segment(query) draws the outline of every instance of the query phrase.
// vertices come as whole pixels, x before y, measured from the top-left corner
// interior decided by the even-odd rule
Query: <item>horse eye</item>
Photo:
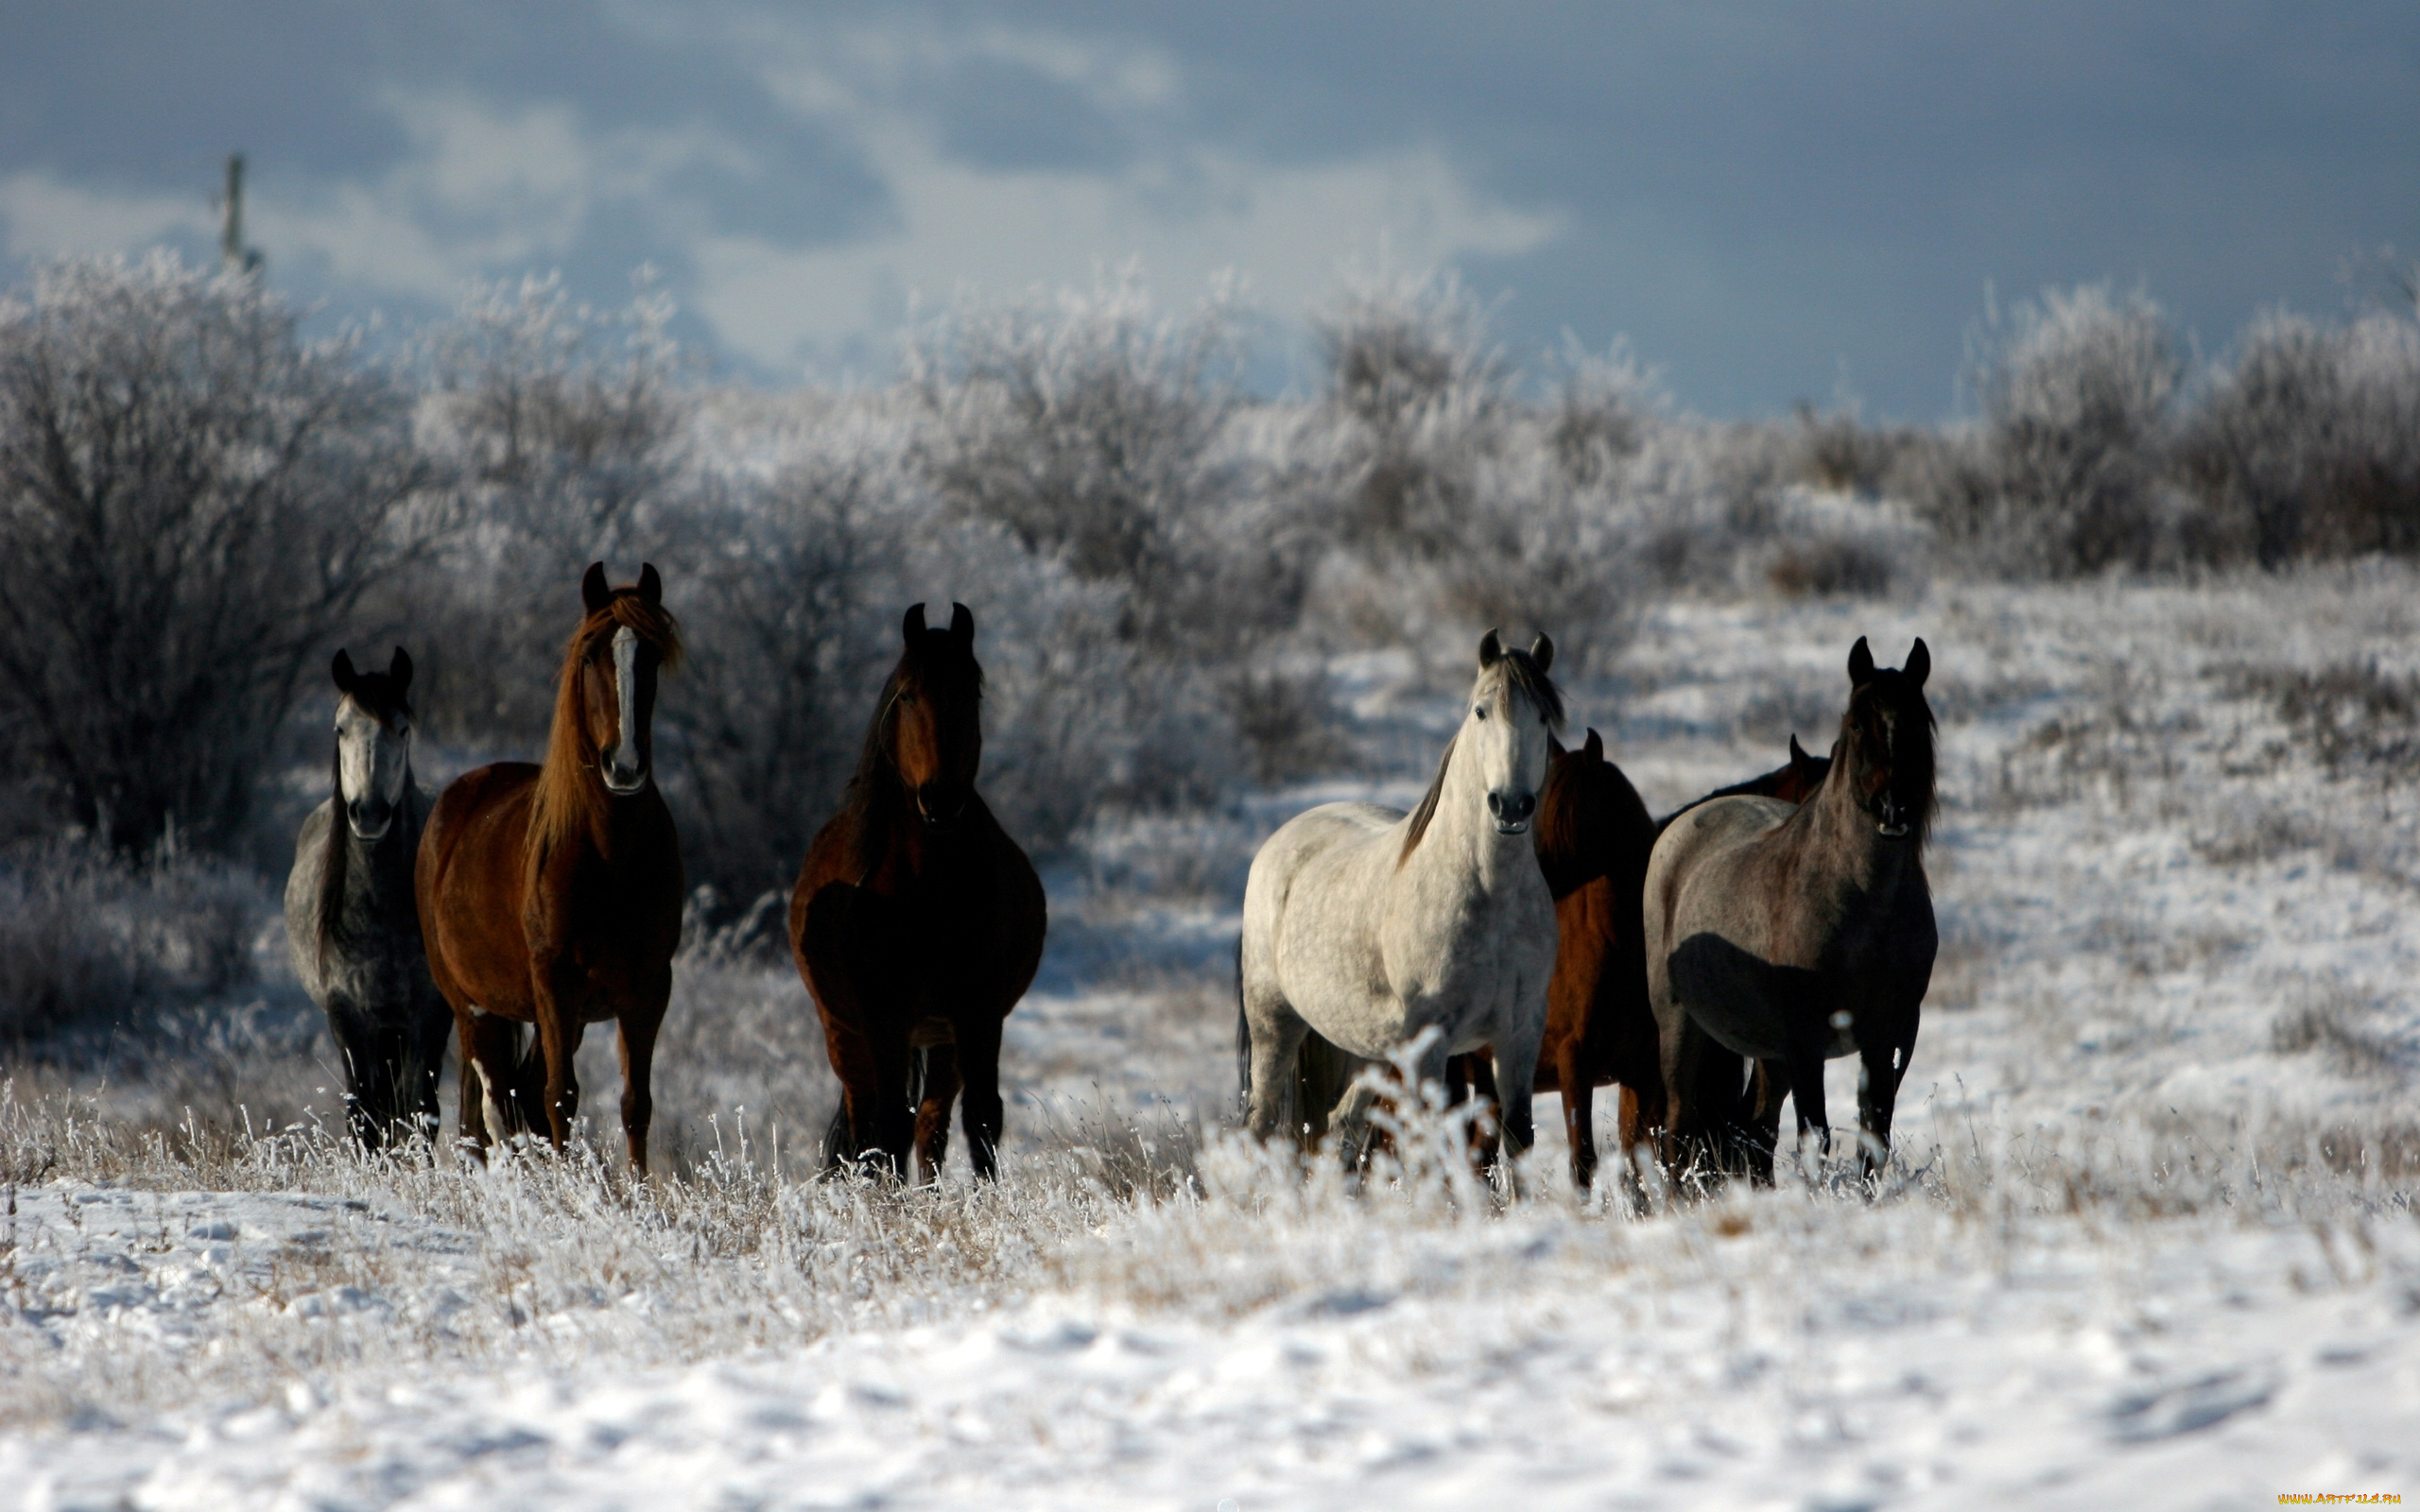
[[[898,696],[898,701],[904,705],[911,705],[917,702],[917,695],[911,691],[903,690]]]
[[[1487,712],[1484,706],[1475,706],[1473,712],[1477,717],[1483,720],[1488,717]]]

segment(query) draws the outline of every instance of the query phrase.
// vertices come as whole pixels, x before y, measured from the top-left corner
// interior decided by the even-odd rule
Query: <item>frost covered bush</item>
[[[29,298],[0,299],[0,552],[10,563],[9,592],[0,595],[0,730],[11,782],[38,783],[52,813],[124,851],[143,851],[173,830],[193,840],[224,844],[244,826],[296,694],[374,584],[409,564],[426,542],[410,507],[431,472],[411,443],[407,398],[342,343],[304,343],[292,308],[252,280],[200,272],[164,253],[137,265],[108,259],[60,262],[38,270]]]
[[[2211,555],[2251,558],[2272,568],[2300,558],[2420,551],[2420,323],[2406,316],[2377,312],[2338,330],[2281,313],[2264,317],[2246,333],[2233,367],[2219,373],[2183,438],[2184,472],[2211,510]]]
[[[2159,308],[2141,294],[2120,299],[2103,285],[2086,285],[2018,305],[2012,333],[1987,356],[1977,381],[1983,413],[1982,428],[1932,459],[1926,506],[1941,532],[1979,566],[2021,575],[2057,576],[2157,564],[2172,506],[2162,488],[2165,458],[2181,367]]]
[[[1121,799],[1146,804],[1201,800],[1232,780],[1237,719],[1227,670],[1292,627],[1299,606],[1302,562],[1228,431],[1237,410],[1238,310],[1219,295],[1186,320],[1160,316],[1131,274],[1081,293],[994,306],[969,304],[911,334],[904,383],[921,416],[909,460],[920,479],[960,519],[1007,535],[1037,564],[1055,563],[1097,595],[1088,608],[1046,612],[1050,676],[1036,665],[1010,672],[1028,712],[1026,747],[998,766],[1045,831],[1063,835],[1087,805],[1073,793],[1048,794],[1044,751],[1096,739],[1128,747],[1110,784]],[[1059,685],[1066,670],[1124,662],[1129,686],[1111,703],[1102,679],[1079,676],[1073,690]],[[1093,607],[1111,609],[1108,644],[1094,644]],[[971,543],[985,533],[950,532]]]
[[[1330,637],[1364,644],[1403,644],[1458,661],[1469,637],[1493,624],[1515,633],[1544,627],[1586,662],[1616,651],[1635,609],[1634,519],[1627,505],[1633,464],[1656,429],[1661,404],[1651,375],[1618,347],[1603,359],[1566,350],[1558,399],[1544,408],[1520,402],[1511,370],[1486,340],[1486,311],[1452,278],[1363,278],[1312,321],[1329,388],[1288,436],[1285,478],[1318,557],[1310,610]]]
[[[131,861],[89,838],[21,845],[0,855],[0,1044],[30,1042],[66,1029],[121,1026],[147,1012],[214,997],[252,980],[254,937],[273,914],[274,902],[257,880],[221,862],[163,846],[145,862]]]

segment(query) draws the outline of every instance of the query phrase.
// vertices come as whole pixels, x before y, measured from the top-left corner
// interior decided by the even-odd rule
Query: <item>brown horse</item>
[[[977,1175],[994,1177],[1004,1115],[998,1067],[1003,1022],[1033,980],[1047,929],[1045,894],[1033,868],[977,795],[982,674],[974,653],[974,618],[957,603],[947,630],[927,629],[922,603],[906,611],[901,659],[884,685],[841,810],[815,835],[793,894],[788,924],[796,962],[824,1023],[829,1059],[842,1085],[842,1100],[826,1139],[826,1168],[862,1159],[893,1175],[906,1176],[911,1147],[920,1155],[926,1180],[938,1175],[946,1152],[951,1105],[964,1089],[963,1127]]]
[[[1938,940],[1921,853],[1936,802],[1933,716],[1921,690],[1930,668],[1927,645],[1916,640],[1903,669],[1877,668],[1862,637],[1849,655],[1850,698],[1829,770],[1819,791],[1796,807],[1751,797],[1722,799],[1690,809],[1659,838],[1649,868],[1644,907],[1650,982],[1667,1087],[1693,1087],[1698,1065],[1711,1047],[1764,1061],[1754,1120],[1770,1152],[1783,1091],[1792,1094],[1801,1137],[1813,1130],[1829,1150],[1822,1073],[1825,1059],[1855,1053],[1860,1059],[1860,1167],[1870,1177],[1886,1159],[1895,1093],[1909,1065]],[[1707,1111],[1673,1097],[1667,1139],[1706,1138]]]
[[[579,1106],[573,1058],[588,1023],[617,1021],[624,1085],[620,1112],[631,1163],[644,1173],[651,1111],[652,1048],[668,1001],[685,888],[678,834],[651,771],[651,718],[660,670],[677,664],[682,644],[654,567],[644,565],[637,585],[609,588],[601,562],[589,567],[581,584],[585,614],[563,652],[551,735],[543,765],[504,762],[466,772],[441,796],[419,850],[415,881],[429,968],[456,1018],[462,1052],[461,1130],[480,1146],[539,1123],[560,1148]],[[535,1057],[524,1057],[518,1023],[535,1024]]]
[[[1620,1084],[1620,1142],[1625,1150],[1648,1143],[1664,1122],[1665,1101],[1655,1024],[1648,996],[1639,903],[1653,840],[1671,820],[1653,821],[1625,775],[1603,756],[1603,742],[1592,728],[1578,752],[1555,747],[1540,802],[1533,846],[1557,907],[1558,949],[1549,991],[1548,1020],[1534,1083],[1535,1092],[1562,1091],[1573,1179],[1582,1190],[1590,1185],[1599,1160],[1592,1128],[1595,1087]],[[1305,1110],[1313,1141],[1324,1131],[1324,1114],[1363,1063],[1313,1034],[1299,1057],[1296,1108]],[[1707,797],[1756,794],[1796,802],[1820,784],[1830,762],[1806,755],[1792,735],[1789,765]],[[1724,1108],[1723,1128],[1737,1125],[1743,1070],[1739,1057],[1703,1057],[1699,1107]],[[1446,1070],[1448,1095],[1497,1096],[1490,1061],[1484,1053],[1453,1057]]]

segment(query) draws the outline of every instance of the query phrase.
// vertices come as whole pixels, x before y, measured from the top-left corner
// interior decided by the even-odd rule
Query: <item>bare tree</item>
[[[7,691],[15,769],[44,784],[66,816],[119,850],[143,849],[171,831],[222,840],[243,822],[298,686],[368,588],[416,549],[401,515],[429,475],[410,446],[407,403],[340,344],[304,344],[293,311],[251,279],[200,273],[163,254],[133,266],[117,260],[64,261],[39,271],[31,299],[0,301],[0,558],[9,563],[8,592],[0,594],[0,687]]]

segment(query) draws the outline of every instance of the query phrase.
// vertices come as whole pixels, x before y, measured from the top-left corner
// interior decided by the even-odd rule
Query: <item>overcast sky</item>
[[[2373,3],[1611,5],[1343,3],[841,5],[479,3],[141,5],[0,0],[0,256],[13,284],[34,258],[165,244],[212,257],[222,156],[250,154],[249,229],[276,285],[345,316],[376,309],[406,321],[451,307],[467,281],[557,268],[584,299],[623,300],[633,266],[650,263],[683,311],[682,331],[741,376],[767,383],[887,374],[908,301],[1090,283],[1097,266],[1134,259],[1165,304],[1189,305],[1232,267],[1287,340],[1350,267],[1451,268],[1491,301],[1507,352],[1523,359],[1571,334],[1595,350],[1625,335],[1688,407],[1725,416],[1860,395],[1869,415],[1927,420],[1949,413],[1965,335],[1998,301],[2097,279],[2146,289],[2213,356],[2262,307],[2340,316],[2360,290],[2343,261],[2388,245],[2420,255],[2420,4]]]

